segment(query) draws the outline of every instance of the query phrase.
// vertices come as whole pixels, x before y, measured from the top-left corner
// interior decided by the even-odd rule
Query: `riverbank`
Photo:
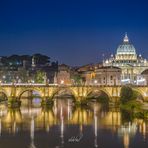
[[[148,119],[148,108],[144,108],[144,106],[148,103],[142,103],[138,101],[134,100],[130,101],[129,101],[123,104],[120,104],[120,107],[121,111],[127,112],[129,115],[130,116],[134,117],[132,118],[137,118]]]

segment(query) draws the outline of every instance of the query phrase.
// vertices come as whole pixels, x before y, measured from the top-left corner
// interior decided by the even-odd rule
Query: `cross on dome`
[[[129,43],[129,39],[127,35],[127,33],[125,33],[125,36],[123,40],[124,43]]]

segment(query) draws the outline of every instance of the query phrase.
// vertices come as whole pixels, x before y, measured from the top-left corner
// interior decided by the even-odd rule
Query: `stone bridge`
[[[8,99],[9,100],[20,100],[22,94],[27,91],[37,91],[40,95],[43,101],[50,100],[54,99],[54,96],[58,94],[58,93],[62,91],[64,92],[68,92],[74,97],[76,102],[81,102],[85,100],[91,93],[103,92],[109,97],[110,101],[114,102],[118,100],[120,97],[121,86],[107,86],[91,85],[93,86],[87,85],[80,85],[82,86],[74,85],[62,85],[44,84],[31,84],[25,83],[27,84],[0,84],[0,93],[3,93]],[[138,92],[142,97],[144,101],[147,101],[148,99],[148,86],[133,86],[132,89]]]

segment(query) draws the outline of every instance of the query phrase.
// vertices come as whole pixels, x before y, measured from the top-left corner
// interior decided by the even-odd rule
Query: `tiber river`
[[[47,110],[43,110],[40,106],[40,99],[36,98],[32,101],[32,105],[29,105],[25,99],[22,99],[22,105],[20,109],[14,109],[16,110],[8,109],[4,103],[0,105],[0,148],[96,148],[94,147],[103,148],[148,148],[148,122],[141,119],[137,119],[129,120],[126,117],[118,108],[104,107],[100,103],[91,102],[88,108],[79,108],[74,107],[71,99],[62,98],[55,99],[54,106]]]

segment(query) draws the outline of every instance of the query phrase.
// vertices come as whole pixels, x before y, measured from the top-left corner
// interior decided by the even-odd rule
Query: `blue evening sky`
[[[108,57],[111,53],[115,53],[118,45],[122,42],[125,32],[127,32],[131,42],[133,43],[138,53],[142,54],[146,58],[148,58],[148,0],[0,0],[0,56],[4,55],[19,54],[26,54],[41,53],[50,56],[53,60],[57,60],[61,63],[65,63],[71,65],[80,65],[97,62],[101,61],[103,52]]]

